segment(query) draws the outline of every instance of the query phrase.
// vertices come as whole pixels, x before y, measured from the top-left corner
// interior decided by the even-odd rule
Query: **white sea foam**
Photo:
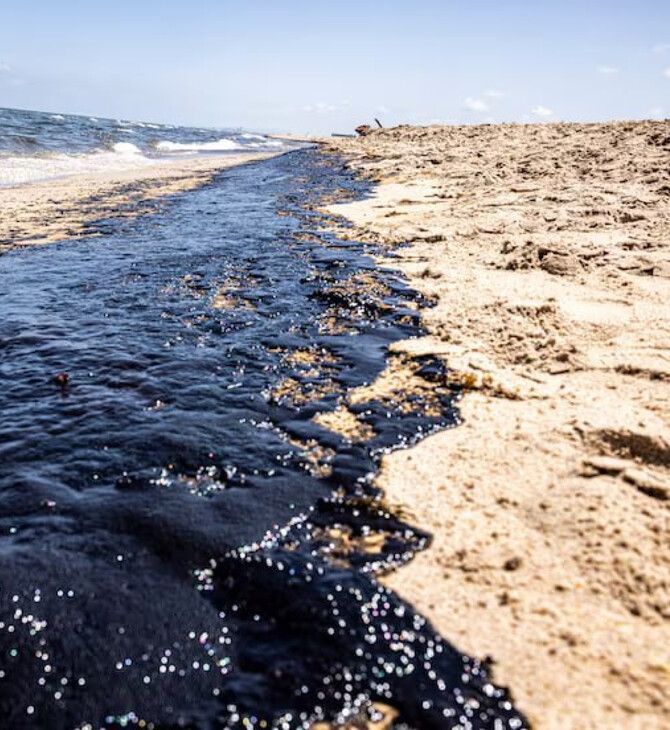
[[[135,145],[131,143],[127,142],[118,142],[113,145],[112,148],[113,151],[119,154],[128,155],[141,155],[142,153],[140,149]]]
[[[266,140],[261,143],[249,143],[245,145],[245,148],[280,148],[285,146],[281,141],[275,140]]]
[[[103,172],[116,172],[134,169],[156,163],[156,161],[144,156],[138,148],[129,143],[117,143],[112,150],[98,150],[91,153],[74,155],[55,154],[35,156],[0,156],[0,186],[18,185],[69,176]]]
[[[203,143],[180,143],[168,141],[162,141],[157,144],[157,149],[162,152],[192,152],[210,152],[240,150],[245,148],[230,139],[219,139],[221,140]]]
[[[254,140],[256,141],[251,141],[245,144],[246,147],[255,148],[279,148],[285,146],[281,141],[270,139],[262,135],[250,133],[244,133],[239,136],[246,140]]]

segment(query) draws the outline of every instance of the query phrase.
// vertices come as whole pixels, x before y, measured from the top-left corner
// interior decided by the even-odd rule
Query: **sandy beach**
[[[427,335],[398,345],[395,355],[433,353],[447,359],[454,379],[465,385],[461,427],[432,436],[414,448],[385,458],[379,481],[391,501],[404,506],[434,537],[433,546],[386,582],[415,605],[461,650],[493,658],[495,680],[508,686],[537,729],[667,728],[670,701],[670,277],[670,122],[619,123],[588,125],[565,124],[398,128],[379,131],[361,140],[329,140],[323,149],[346,155],[351,166],[378,184],[371,199],[327,208],[356,224],[345,236],[383,243],[392,257],[381,262],[405,273],[412,285],[435,303],[422,312]],[[393,376],[382,387],[393,389]]]
[[[273,157],[277,152],[212,155],[205,158],[184,158],[131,169],[69,176],[23,185],[0,187],[0,254],[14,248],[100,234],[93,223],[99,219],[132,217],[153,211],[168,195],[193,189],[209,182],[220,170]]]

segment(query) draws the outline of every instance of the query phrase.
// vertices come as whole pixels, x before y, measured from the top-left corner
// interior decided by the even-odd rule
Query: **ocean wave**
[[[261,135],[246,133],[237,135],[233,138],[222,138],[216,141],[204,142],[175,142],[166,140],[156,143],[156,150],[163,154],[184,153],[206,153],[213,152],[246,151],[260,149],[276,149],[284,146],[282,142],[269,139]]]
[[[127,142],[118,142],[113,144],[111,148],[114,152],[118,154],[129,155],[141,155],[142,153],[141,149],[137,146],[131,143]]]
[[[195,157],[210,154],[249,153],[267,151],[281,151],[291,146],[257,133],[240,129],[185,127],[158,123],[61,114],[48,112],[32,112],[0,108],[0,185],[14,185],[75,174],[131,168],[181,157]]]
[[[183,143],[168,141],[157,142],[156,149],[162,152],[210,152],[240,150],[245,147],[230,139],[224,138],[216,141],[200,143]]]
[[[246,148],[265,148],[263,149],[272,148],[280,148],[285,146],[281,141],[275,140],[271,140],[267,139],[261,143],[250,143],[245,145]]]

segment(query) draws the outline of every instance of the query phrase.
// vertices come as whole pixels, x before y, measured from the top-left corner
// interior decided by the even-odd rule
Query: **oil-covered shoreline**
[[[427,385],[410,393],[390,391],[367,398],[361,391],[385,369],[389,344],[418,334],[417,295],[368,256],[374,249],[326,233],[327,217],[316,209],[330,198],[365,196],[369,187],[349,174],[338,160],[305,151],[224,172],[202,188],[174,197],[167,212],[99,223],[98,238],[12,252],[0,258],[0,274],[13,288],[0,296],[2,361],[0,507],[0,638],[3,654],[0,705],[7,727],[305,727],[314,723],[382,721],[397,727],[523,728],[526,724],[505,693],[491,683],[487,666],[458,652],[406,603],[377,583],[374,576],[408,560],[430,537],[395,513],[372,482],[381,454],[458,421],[454,406],[460,390],[435,358],[391,358],[393,366]]]

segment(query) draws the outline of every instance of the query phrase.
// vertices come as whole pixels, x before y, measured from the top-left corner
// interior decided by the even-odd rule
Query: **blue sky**
[[[377,116],[386,124],[409,123],[634,119],[670,116],[670,3],[666,0],[565,0],[561,2],[486,0],[310,0],[190,0],[113,0],[22,1],[4,4],[0,32],[0,106],[212,126],[243,126],[247,128],[302,132],[347,131]]]

